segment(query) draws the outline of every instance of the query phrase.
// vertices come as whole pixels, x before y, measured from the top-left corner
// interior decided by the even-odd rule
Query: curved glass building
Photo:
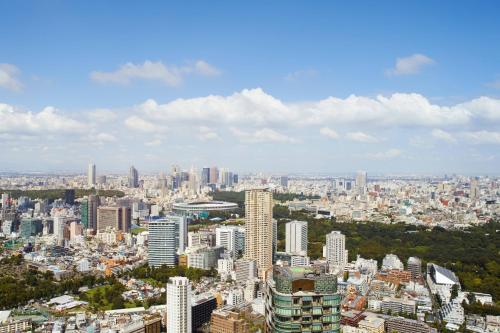
[[[340,332],[340,296],[337,292],[337,276],[325,274],[325,268],[299,267],[282,267],[274,266],[273,275],[268,280],[266,286],[266,314],[265,333],[274,333],[322,332],[335,333]]]

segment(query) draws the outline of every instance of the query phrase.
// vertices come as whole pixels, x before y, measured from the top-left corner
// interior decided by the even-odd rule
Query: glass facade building
[[[266,314],[265,333],[320,332],[336,333],[340,332],[340,296],[337,292],[337,276],[325,274],[325,268],[297,267],[276,267],[273,271],[273,276],[268,279],[266,287]]]

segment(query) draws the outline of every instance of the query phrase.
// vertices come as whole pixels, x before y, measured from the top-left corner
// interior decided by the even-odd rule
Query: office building
[[[21,221],[19,228],[19,236],[26,239],[27,238],[41,234],[43,230],[43,226],[42,221],[41,219],[33,218],[22,218]]]
[[[307,256],[308,232],[308,225],[306,221],[293,221],[286,223],[286,238],[285,251],[290,254],[303,256]]]
[[[264,189],[245,190],[245,258],[256,261],[260,277],[265,280],[266,272],[272,267],[273,261],[273,221],[272,216],[273,204],[272,193]]]
[[[192,313],[191,290],[191,285],[189,280],[185,277],[171,277],[166,289],[167,301],[167,333],[192,333]]]
[[[178,254],[183,254],[187,246],[187,218],[182,216],[168,215],[163,218],[149,221],[148,255],[149,253],[148,261],[150,266],[162,266],[160,265],[174,266],[177,264]]]
[[[75,197],[75,190],[73,189],[66,189],[64,193],[64,202],[69,205],[74,205]]]
[[[217,167],[212,167],[210,168],[209,177],[210,181],[208,182],[211,184],[218,184],[219,172]]]
[[[97,208],[97,230],[102,231],[111,228],[117,231],[128,232],[131,226],[131,209],[128,207],[104,207],[102,206]]]
[[[200,294],[192,297],[192,308],[191,312],[192,320],[192,332],[202,332],[202,326],[205,324],[210,322],[212,313],[217,307],[217,300],[213,295],[209,294]]]
[[[348,254],[347,250],[345,248],[345,236],[339,231],[333,231],[326,235],[326,242],[325,249],[326,259],[329,265],[332,270],[342,271],[346,264],[347,264]]]
[[[282,188],[287,189],[288,189],[288,176],[281,176],[280,179],[280,184]]]
[[[249,333],[248,323],[244,319],[240,318],[238,313],[233,311],[229,308],[222,309],[213,311],[211,316],[210,333]]]
[[[221,246],[212,247],[200,248],[193,251],[187,254],[188,260],[188,267],[192,268],[196,268],[200,269],[209,270],[213,268],[217,268],[218,261],[222,256],[224,252],[224,248]]]
[[[175,237],[176,241],[176,248],[179,254],[184,253],[188,245],[188,217],[184,216],[172,215],[168,215],[164,217],[164,218],[174,222],[176,227]]]
[[[419,258],[415,257],[409,257],[407,263],[407,269],[411,274],[411,278],[414,280],[419,278],[422,276],[421,265],[421,261]]]
[[[53,232],[55,236],[57,244],[58,245],[64,245],[64,239],[69,240],[69,232],[65,236],[66,231],[70,231],[65,229],[70,222],[72,220],[68,217],[58,215],[53,217]]]
[[[469,197],[474,200],[479,199],[480,195],[478,179],[475,177],[473,177],[470,182],[470,193]]]
[[[199,230],[195,232],[189,232],[188,235],[188,247],[192,248],[199,247],[212,247],[216,245],[216,233],[210,230]]]
[[[230,252],[233,257],[237,257],[238,253],[242,253],[243,251],[245,236],[245,229],[241,227],[235,226],[222,226],[217,228],[216,229],[216,245],[223,246],[226,250]]]
[[[99,205],[99,197],[95,195],[89,195],[87,199],[82,200],[80,207],[81,221],[85,229],[97,230],[97,209]]]
[[[326,274],[324,268],[298,267],[291,268],[275,266],[273,271],[272,278],[267,279],[265,299],[265,327],[264,332],[268,333],[303,332],[328,332],[335,333],[340,332],[340,306],[341,298],[337,291],[337,276]]]
[[[233,278],[239,283],[244,283],[249,280],[252,280],[257,277],[257,266],[254,260],[239,259],[234,262],[234,274]]]
[[[221,185],[225,186],[226,187],[232,187],[233,185],[233,173],[230,171],[226,169],[221,169],[220,174],[220,179]]]
[[[201,182],[202,186],[207,186],[210,182],[210,169],[209,167],[205,167],[202,169]]]
[[[87,174],[88,186],[91,187],[92,187],[96,185],[96,165],[92,163],[91,162],[88,166],[88,176]]]
[[[366,171],[360,171],[357,173],[356,180],[356,189],[357,189],[359,194],[364,194],[366,190],[367,184],[367,175]]]
[[[172,267],[177,264],[177,256],[176,233],[177,227],[175,221],[168,219],[162,219],[158,220],[151,220],[148,225],[149,234],[148,239],[148,264],[152,267],[158,267],[165,265]]]
[[[139,177],[137,169],[132,166],[131,166],[129,170],[128,181],[128,187],[131,188],[138,188],[139,186]]]

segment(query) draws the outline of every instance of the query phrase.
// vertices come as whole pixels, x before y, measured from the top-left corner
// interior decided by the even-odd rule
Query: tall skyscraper
[[[474,199],[478,199],[480,196],[479,186],[478,179],[475,177],[473,177],[470,182],[470,198],[476,200]]]
[[[266,281],[265,306],[265,324],[264,333],[276,333],[320,332],[336,333],[340,332],[340,308],[341,296],[337,292],[337,276],[326,274],[324,268],[298,267],[283,267],[275,266],[272,277]]]
[[[99,197],[95,195],[89,195],[88,198],[83,200],[80,206],[81,219],[81,223],[82,223],[85,229],[97,230],[97,209],[99,205]]]
[[[220,180],[221,184],[227,186],[225,187],[229,187],[233,186],[233,173],[230,171],[226,169],[221,169],[220,176],[221,174],[221,178]]]
[[[65,203],[69,205],[73,205],[75,200],[75,190],[73,189],[66,189],[64,193],[64,199]]]
[[[149,222],[148,255],[149,253],[148,261],[150,266],[159,266],[164,265],[171,266],[175,266],[177,263],[178,254],[183,254],[188,244],[188,233],[187,218],[183,216],[172,215],[168,215],[163,218],[156,220],[152,220]]]
[[[345,236],[339,231],[333,231],[326,235],[326,258],[329,265],[332,270],[342,271],[347,263],[347,259],[348,253],[345,247]]]
[[[192,333],[191,300],[191,284],[187,277],[171,277],[166,289],[167,302],[167,333]]]
[[[139,177],[137,169],[134,168],[134,166],[131,166],[129,171],[128,182],[128,187],[133,188],[138,188],[139,186]]]
[[[102,231],[106,230],[107,228],[111,228],[116,231],[129,232],[131,225],[131,208],[127,207],[99,207],[97,210],[97,230]]]
[[[219,173],[218,168],[214,166],[210,168],[210,171],[209,176],[210,174],[210,179],[209,183],[212,184],[216,184],[218,183],[218,179]]]
[[[149,233],[148,240],[148,263],[150,267],[158,267],[165,265],[172,267],[177,264],[176,235],[176,225],[175,221],[164,219],[159,220],[150,220],[148,226]]]
[[[96,165],[92,163],[91,162],[88,166],[88,186],[91,187],[95,186],[96,184]]]
[[[273,259],[273,231],[272,212],[273,204],[272,193],[264,189],[254,189],[245,191],[245,254],[245,258],[256,261],[260,278],[265,279],[266,275],[266,271],[272,267]]]
[[[360,171],[357,173],[356,180],[356,188],[359,194],[364,194],[366,189],[367,183],[367,175],[366,171]]]
[[[285,189],[289,188],[288,187],[288,176],[281,176],[280,179],[280,183],[281,187],[283,187]]]
[[[308,225],[306,221],[291,221],[286,224],[286,252],[293,255],[307,256],[308,231]]]
[[[209,184],[210,182],[210,168],[208,167],[204,167],[202,170],[201,182],[202,186],[205,186]]]

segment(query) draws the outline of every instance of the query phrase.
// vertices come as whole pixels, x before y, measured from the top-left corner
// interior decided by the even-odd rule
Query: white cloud
[[[364,143],[375,143],[379,142],[379,140],[373,136],[365,133],[363,132],[358,131],[356,132],[350,132],[346,134],[346,138],[351,141],[359,142]]]
[[[198,138],[202,141],[207,141],[211,140],[220,139],[220,138],[216,131],[215,131],[211,128],[205,126],[201,126],[199,127],[199,131]]]
[[[476,144],[500,144],[500,132],[496,132],[481,130],[483,131],[476,131],[464,132],[463,135],[464,139],[468,142],[470,142]]]
[[[394,68],[387,70],[387,75],[410,75],[417,74],[421,71],[424,66],[431,65],[435,63],[435,61],[429,57],[425,55],[421,54],[414,54],[408,57],[400,58],[396,58],[396,63]]]
[[[256,130],[252,132],[248,132],[235,128],[230,128],[232,134],[239,138],[242,142],[249,143],[273,143],[271,142],[280,143],[293,143],[297,141],[292,138],[278,132],[272,129],[266,128]]]
[[[440,129],[434,129],[431,134],[433,138],[450,143],[455,143],[456,141],[455,137],[451,134],[447,132]]]
[[[195,72],[201,75],[208,76],[217,76],[221,74],[221,71],[215,67],[202,60],[199,60],[195,62],[194,68],[194,72]]]
[[[7,104],[0,104],[0,133],[9,133],[29,135],[38,135],[68,133],[81,132],[86,130],[87,126],[80,122],[64,115],[54,107],[48,106],[38,113],[34,113],[30,111],[24,111]]]
[[[95,109],[97,110],[90,111],[87,113],[87,117],[92,120],[101,123],[110,122],[117,119],[117,114],[114,112],[108,109]]]
[[[158,125],[150,121],[141,118],[137,116],[130,116],[125,120],[125,124],[129,129],[140,132],[153,133],[164,132],[168,129],[164,126]]]
[[[374,153],[369,153],[365,155],[366,158],[376,160],[386,160],[391,159],[402,156],[402,151],[394,148],[395,149],[390,149],[386,151],[382,152]]]
[[[320,129],[320,134],[334,140],[339,138],[339,134],[334,130],[330,128],[326,127],[324,127]]]
[[[115,71],[110,72],[94,71],[90,74],[91,79],[97,82],[105,83],[128,84],[135,79],[149,80],[156,81],[160,81],[170,86],[177,86],[182,83],[186,74],[196,74],[204,76],[215,76],[220,74],[220,70],[200,59],[193,64],[180,67],[173,65],[166,65],[159,61],[155,62],[147,60],[141,64],[128,63],[120,67]]]
[[[286,103],[266,93],[261,88],[250,90],[246,89],[228,96],[208,95],[210,96],[187,99],[177,99],[165,104],[160,104],[153,100],[149,100],[133,108],[137,115],[159,122],[171,123],[176,122],[180,123],[187,122],[199,125],[215,125],[224,124],[263,127],[298,126],[319,125],[323,126],[343,124],[357,125],[373,127],[392,127],[396,126],[411,127],[448,127],[468,124],[477,119],[500,120],[500,100],[483,97],[464,103],[451,106],[442,106],[432,103],[422,95],[416,94],[396,93],[388,97],[380,95],[375,98],[352,95],[344,99],[333,97],[306,103]]]
[[[23,86],[18,77],[21,71],[15,66],[11,64],[0,63],[0,87],[2,87],[12,91],[21,91]]]

